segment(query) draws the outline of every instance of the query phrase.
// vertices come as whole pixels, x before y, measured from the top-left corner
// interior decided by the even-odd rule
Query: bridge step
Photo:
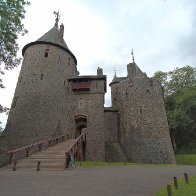
[[[41,161],[40,170],[64,170],[65,166],[65,151],[69,149],[74,143],[77,140],[73,139],[71,139],[64,142],[58,144],[54,146],[50,147],[43,151],[33,154],[28,157],[17,161],[16,168],[16,170],[28,170],[26,171],[34,170],[34,172],[37,168],[37,165],[38,161]],[[1,168],[0,169],[1,170],[12,170],[14,166],[13,164],[10,164],[6,166]]]

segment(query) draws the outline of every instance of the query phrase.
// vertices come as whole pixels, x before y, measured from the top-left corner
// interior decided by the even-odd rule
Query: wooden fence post
[[[172,192],[171,185],[167,185],[167,190],[168,196],[172,196]]]
[[[12,170],[15,171],[16,171],[16,167],[17,161],[14,161],[14,165]]]
[[[10,153],[9,162],[10,165],[12,162],[13,153]]]
[[[29,157],[29,149],[26,149],[26,157]]]
[[[37,146],[39,147],[39,151],[41,151],[42,147],[42,144],[41,143]]]
[[[189,183],[188,174],[186,173],[184,173],[185,181],[186,185],[187,184]]]
[[[178,189],[178,184],[177,177],[173,177],[174,183],[175,190],[176,189]]]
[[[37,164],[37,171],[40,171],[40,167],[41,161],[38,161]]]

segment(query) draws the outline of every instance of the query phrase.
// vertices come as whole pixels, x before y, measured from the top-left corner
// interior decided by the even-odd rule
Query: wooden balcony
[[[72,90],[78,90],[83,89],[90,90],[90,84],[92,83],[88,82],[73,82],[72,85]]]

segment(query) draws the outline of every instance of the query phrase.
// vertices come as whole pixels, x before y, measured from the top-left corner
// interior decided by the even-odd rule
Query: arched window
[[[49,53],[49,49],[45,49],[45,55],[43,55],[47,58]]]
[[[85,107],[85,103],[83,99],[81,98],[79,99],[79,103],[78,107],[81,109]]]

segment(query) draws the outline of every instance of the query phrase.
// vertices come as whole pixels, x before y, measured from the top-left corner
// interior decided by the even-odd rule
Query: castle
[[[175,158],[172,147],[169,132],[161,85],[155,78],[148,78],[139,68],[134,61],[127,65],[127,77],[117,77],[116,74],[110,84],[111,89],[112,107],[104,107],[104,97],[106,90],[106,76],[101,68],[97,68],[97,74],[80,76],[77,67],[77,59],[69,49],[63,37],[64,33],[64,27],[62,23],[59,29],[57,17],[54,27],[36,41],[25,45],[22,51],[24,57],[14,96],[5,130],[0,138],[0,164],[4,163],[7,158],[5,154],[7,150],[26,145],[47,137],[51,135],[60,135],[64,134],[67,138],[75,138],[82,133],[83,128],[87,129],[85,152],[85,159],[95,161],[121,161],[151,163],[175,163]]]

